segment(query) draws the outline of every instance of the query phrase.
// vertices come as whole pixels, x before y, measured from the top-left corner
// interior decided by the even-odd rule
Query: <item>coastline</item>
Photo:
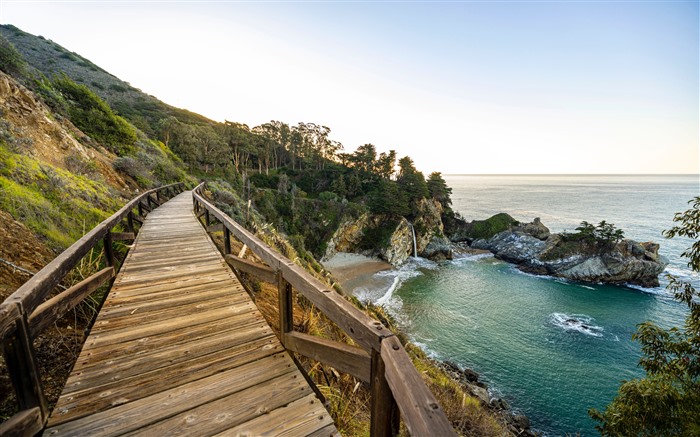
[[[480,380],[477,372],[467,368],[463,369],[451,362],[431,358],[430,360],[451,379],[463,387],[470,395],[479,400],[482,405],[496,415],[501,417],[513,435],[524,436],[532,436],[537,435],[530,427],[529,419],[524,415],[514,411],[506,401],[497,397],[491,397],[486,384]],[[396,270],[392,265],[381,260],[353,253],[338,253],[322,264],[338,281],[347,294],[357,296],[356,290],[365,290],[369,287],[373,287],[379,284],[386,286],[386,282],[376,279],[375,274],[383,271]],[[471,256],[476,255],[491,254],[489,250],[472,249],[467,246],[453,244],[453,250],[458,254]]]

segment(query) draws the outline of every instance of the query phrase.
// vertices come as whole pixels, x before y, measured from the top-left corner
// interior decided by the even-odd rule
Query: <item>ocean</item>
[[[642,376],[644,372],[637,365],[641,354],[639,344],[631,340],[637,324],[650,320],[665,327],[682,326],[687,307],[673,300],[665,289],[666,279],[661,277],[662,287],[648,289],[571,282],[521,273],[511,265],[489,256],[461,256],[441,263],[413,258],[399,269],[380,272],[352,291],[358,297],[384,305],[397,319],[403,330],[432,356],[474,369],[488,385],[492,395],[505,399],[513,409],[527,415],[534,429],[546,435],[597,435],[594,421],[586,414],[589,408],[603,409],[614,397],[621,381]],[[627,238],[661,243],[660,253],[671,260],[666,272],[674,274],[700,287],[700,275],[691,271],[679,254],[692,243],[686,239],[665,240],[660,232],[673,226],[674,213],[687,210],[689,199],[700,194],[699,176],[474,176],[452,175],[444,178],[452,189],[453,208],[469,220],[487,218],[499,212],[507,212],[517,220],[529,222],[538,216],[552,232],[572,231],[584,220],[596,224],[603,219],[623,230]],[[566,323],[568,319],[580,320],[578,324]]]

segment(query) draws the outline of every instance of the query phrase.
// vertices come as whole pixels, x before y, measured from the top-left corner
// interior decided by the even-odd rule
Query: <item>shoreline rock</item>
[[[616,242],[603,242],[577,237],[572,234],[553,234],[536,218],[532,223],[515,225],[486,239],[475,239],[470,243],[471,248],[491,251],[496,258],[517,265],[518,269],[524,272],[539,275],[545,275],[583,282],[621,285],[628,284],[646,287],[659,287],[658,277],[668,264],[668,260],[658,253],[659,245],[653,242],[640,243],[626,238]]]
[[[435,364],[449,375],[452,379],[456,381],[469,393],[473,396],[479,399],[483,406],[487,408],[502,418],[507,425],[509,430],[513,435],[522,436],[536,436],[537,434],[532,431],[528,417],[515,411],[506,401],[501,398],[490,396],[487,385],[479,380],[478,373],[468,368],[462,369],[457,365],[449,361],[445,361],[433,360]]]

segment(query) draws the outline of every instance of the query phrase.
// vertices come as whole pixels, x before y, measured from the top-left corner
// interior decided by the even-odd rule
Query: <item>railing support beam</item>
[[[399,411],[390,387],[385,378],[385,366],[379,351],[372,350],[371,359],[371,412],[370,435],[373,437],[390,437],[398,435],[399,431]]]

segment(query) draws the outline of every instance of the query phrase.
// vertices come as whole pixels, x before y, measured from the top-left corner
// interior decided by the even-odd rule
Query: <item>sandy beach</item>
[[[371,277],[376,273],[380,271],[392,269],[391,265],[378,259],[351,253],[338,253],[330,259],[322,263],[326,269],[330,271],[335,278],[339,281],[346,293],[351,294],[356,287],[366,284]]]

